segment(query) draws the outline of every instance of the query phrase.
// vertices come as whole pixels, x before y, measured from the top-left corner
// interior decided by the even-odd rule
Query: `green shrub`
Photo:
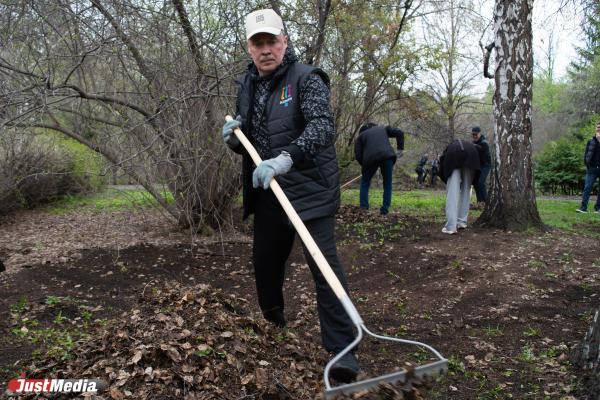
[[[93,151],[86,146],[70,138],[61,138],[57,144],[61,151],[65,151],[72,162],[72,168],[71,172],[73,176],[85,189],[85,191],[97,191],[107,184],[107,178],[104,173],[105,161],[101,155]]]
[[[535,160],[535,179],[537,187],[544,193],[561,194],[575,194],[580,192],[583,187],[585,175],[585,167],[583,161],[583,154],[585,147],[585,141],[576,140],[572,137],[564,137],[556,141],[548,142],[537,156]]]
[[[4,214],[18,208],[30,208],[53,201],[67,195],[89,191],[96,189],[102,184],[99,175],[101,161],[97,157],[91,156],[92,152],[71,141],[57,140],[48,134],[35,135],[27,132],[10,130],[3,130],[0,134],[0,214]]]

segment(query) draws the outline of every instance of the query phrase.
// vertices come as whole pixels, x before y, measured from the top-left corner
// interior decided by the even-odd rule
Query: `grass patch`
[[[540,216],[545,224],[554,228],[597,236],[600,236],[600,233],[597,228],[600,222],[600,214],[589,213],[585,214],[576,213],[575,210],[578,206],[578,202],[562,200],[552,200],[538,199],[537,203]],[[390,212],[400,212],[411,215],[431,218],[437,222],[445,220],[445,203],[446,195],[444,191],[415,190],[407,192],[393,191]],[[342,204],[359,206],[359,189],[347,189],[342,194]],[[369,192],[369,201],[372,209],[376,210],[381,206],[383,190],[379,188],[371,188]],[[478,210],[470,210],[469,217],[474,220],[482,213]],[[471,202],[475,200],[474,193]]]
[[[530,260],[527,264],[529,268],[534,269],[532,270],[537,270],[541,269],[545,267],[545,263],[543,261],[537,260]]]
[[[599,234],[597,227],[600,222],[600,214],[595,214],[589,211],[586,215],[575,212],[576,208],[579,206],[579,202],[559,200],[545,200],[541,199],[537,200],[538,210],[544,223],[552,227],[566,230],[595,235]],[[592,230],[595,224],[596,230]]]
[[[486,328],[483,328],[484,333],[488,336],[493,337],[500,336],[503,334],[502,329],[498,326],[493,327],[488,325]]]
[[[414,190],[412,191],[393,191],[390,212],[400,212],[411,215],[431,218],[437,221],[443,221],[445,218],[445,203],[446,197],[445,192],[439,191]],[[342,192],[342,204],[358,206],[360,204],[359,197],[359,189],[349,189]],[[371,209],[378,210],[381,206],[383,197],[383,189],[371,188],[369,191],[369,202]],[[481,212],[472,210],[470,214],[477,217]]]
[[[69,196],[48,206],[47,211],[56,214],[63,214],[82,208],[89,209],[100,212],[105,211],[140,209],[159,206],[156,200],[143,189],[135,189],[127,190],[110,188],[101,192],[90,195],[79,195]],[[576,213],[577,202],[561,200],[545,200],[539,199],[537,203],[539,212],[543,222],[551,227],[600,237],[600,232],[598,228],[600,221],[600,214],[589,213],[585,214]],[[414,191],[393,191],[390,212],[399,212],[413,216],[425,217],[436,222],[443,222],[445,218],[445,205],[446,195],[444,191],[412,190]],[[349,189],[342,192],[342,204],[359,206],[359,189]],[[378,210],[382,203],[383,190],[379,188],[371,188],[369,192],[370,205],[373,210]],[[470,210],[469,215],[470,219],[474,221],[482,212],[478,210]],[[170,192],[163,192],[169,203],[173,203],[173,197]],[[471,202],[475,200],[473,195]]]
[[[528,326],[526,330],[523,333],[524,336],[529,337],[540,337],[541,335],[541,331],[539,328],[535,327]]]
[[[109,188],[101,192],[90,195],[81,194],[66,197],[57,202],[53,203],[47,207],[48,211],[54,214],[64,214],[74,210],[82,208],[100,212],[103,211],[128,210],[153,207],[159,206],[157,202],[147,191],[142,189],[122,190]],[[168,202],[173,202],[173,197],[170,192],[163,192]]]
[[[18,343],[30,343],[34,348],[31,354],[36,359],[47,357],[65,360],[71,358],[77,341],[88,338],[91,331],[106,324],[106,320],[93,319],[94,315],[86,306],[79,305],[80,301],[65,297],[61,297],[53,295],[48,295],[43,303],[28,303],[24,297],[18,303],[11,306],[11,323],[14,328],[10,329],[14,340]],[[65,315],[61,306],[72,305],[77,307],[73,314],[73,307],[69,313],[73,316]],[[38,319],[42,312],[44,315],[55,314],[51,320],[45,321]]]
[[[527,344],[522,347],[521,352],[517,357],[520,361],[524,361],[525,362],[530,363],[534,362],[537,358],[535,354],[533,346],[529,344]]]

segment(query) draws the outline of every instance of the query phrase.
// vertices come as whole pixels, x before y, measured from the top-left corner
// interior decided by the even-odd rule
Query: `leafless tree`
[[[464,131],[464,120],[463,115],[470,111],[472,105],[481,101],[474,96],[474,81],[480,74],[479,68],[480,60],[477,43],[474,39],[482,28],[480,22],[480,17],[472,0],[449,0],[447,1],[432,1],[429,6],[429,12],[424,15],[422,23],[423,36],[430,48],[437,48],[437,64],[435,69],[426,72],[423,79],[425,88],[438,108],[438,112],[442,114],[446,120],[444,132],[445,137],[436,139],[443,143],[447,143],[453,140],[457,132]]]
[[[408,36],[411,21],[423,2],[412,0],[406,0],[401,2],[382,2],[375,4],[365,1],[341,4],[332,11],[330,20],[331,33],[327,36],[321,64],[323,68],[332,72],[332,104],[335,115],[338,136],[337,147],[343,159],[350,157],[353,141],[362,123],[374,119],[396,125],[401,123],[397,110],[402,108],[408,96],[405,85],[415,72],[424,66],[428,60],[427,54],[418,55],[420,50]]]
[[[182,226],[203,230],[220,227],[229,220],[229,213],[240,183],[231,172],[235,162],[217,135],[225,114],[231,110],[235,91],[232,77],[242,71],[244,58],[239,22],[246,8],[241,4],[234,7],[214,1],[202,8],[190,9],[180,0],[131,2],[123,0],[59,1],[8,1],[0,5],[3,47],[0,53],[0,74],[11,87],[2,96],[2,125],[6,127],[41,128],[59,132],[80,142],[104,156],[114,166],[123,170],[153,195],[170,216]]]

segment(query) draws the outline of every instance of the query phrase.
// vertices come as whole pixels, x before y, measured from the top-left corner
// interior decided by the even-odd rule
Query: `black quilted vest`
[[[307,154],[303,160],[294,163],[289,173],[275,177],[301,219],[305,221],[335,214],[340,205],[339,172],[334,144],[332,144],[313,157]],[[271,80],[270,93],[265,112],[265,119],[270,140],[271,158],[279,155],[283,149],[302,134],[306,125],[300,106],[299,89],[311,73],[318,73],[326,84],[330,84],[328,76],[320,69],[295,62],[278,69]],[[253,141],[250,124],[256,75],[249,71],[237,81],[240,85],[236,113],[242,117],[242,130],[248,135],[251,142]],[[244,151],[243,168],[243,192],[244,218],[253,213],[255,208],[255,190],[265,190],[261,188],[256,189],[252,188],[252,173],[255,167],[248,154]]]

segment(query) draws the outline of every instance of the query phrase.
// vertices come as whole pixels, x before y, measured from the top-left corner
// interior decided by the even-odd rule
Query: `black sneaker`
[[[271,323],[280,328],[284,328],[286,326],[286,322],[283,311],[281,309],[277,308],[275,309],[263,312],[263,317]]]
[[[585,209],[579,208],[575,210],[577,211],[575,212],[580,213],[585,213],[589,212]]]
[[[348,352],[343,356],[331,367],[330,372],[330,377],[335,380],[344,383],[348,383],[353,382],[356,378],[360,369],[356,356],[352,352]]]

